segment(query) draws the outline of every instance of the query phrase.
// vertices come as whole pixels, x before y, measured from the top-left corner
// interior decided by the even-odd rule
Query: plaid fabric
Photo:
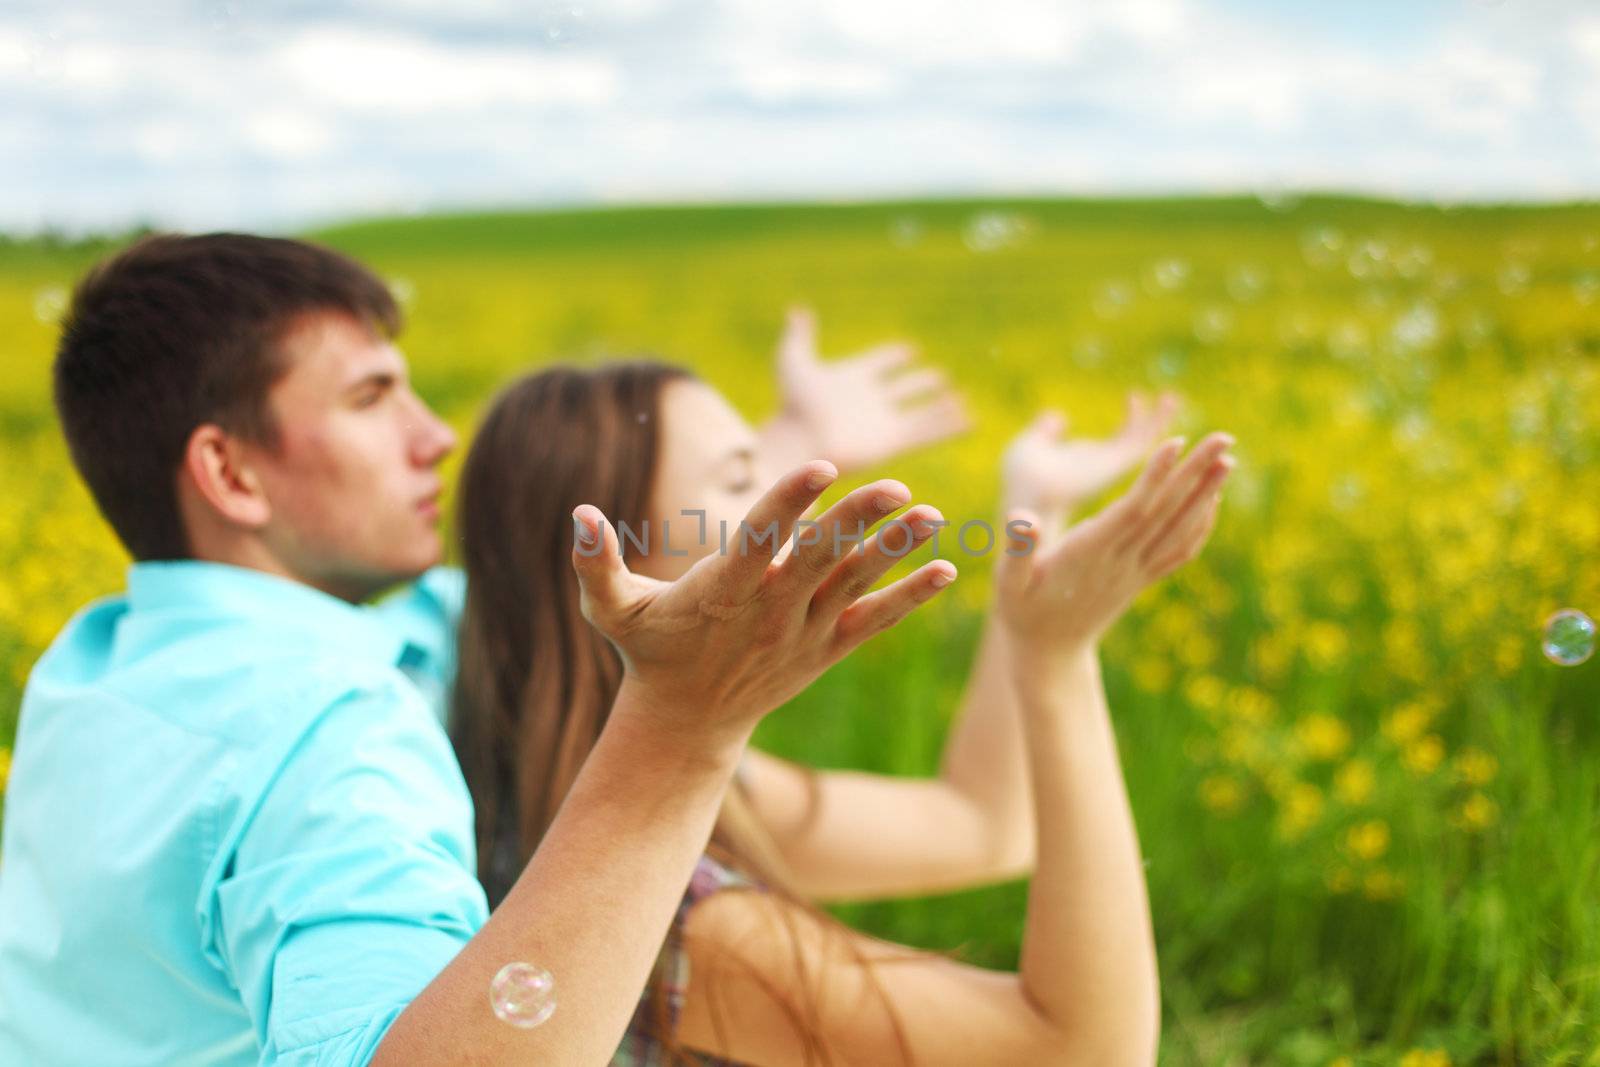
[[[736,887],[761,887],[757,883],[726,867],[707,855],[702,855],[693,873],[687,890],[680,904],[658,960],[656,973],[664,977],[669,1012],[674,1027],[679,1017],[689,979],[689,959],[682,947],[682,931],[690,910],[696,902],[721,889]],[[669,1058],[664,1046],[652,1036],[649,1024],[649,992],[647,988],[641,999],[620,1047],[611,1062],[611,1067],[667,1067]],[[738,1063],[684,1049],[688,1062],[706,1067],[742,1067]]]

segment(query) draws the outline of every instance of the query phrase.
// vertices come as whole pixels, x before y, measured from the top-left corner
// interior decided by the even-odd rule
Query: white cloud
[[[269,110],[253,113],[245,120],[244,130],[248,140],[268,154],[287,159],[302,159],[321,155],[333,143],[334,135],[328,124],[305,112],[289,110]]]
[[[606,60],[587,56],[539,55],[507,48],[447,46],[412,36],[346,27],[308,29],[278,51],[274,59],[288,83],[310,98],[357,110],[394,113],[462,110],[495,105],[603,105],[618,95],[620,81],[617,70]]]

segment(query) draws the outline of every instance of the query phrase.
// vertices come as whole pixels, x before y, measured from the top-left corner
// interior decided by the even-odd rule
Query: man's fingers
[[[749,595],[757,588],[782,544],[790,538],[797,521],[838,476],[837,468],[827,461],[813,460],[783,475],[757,502],[729,538],[727,553],[716,562],[731,596]]]
[[[781,581],[792,588],[805,590],[809,597],[837,567],[840,558],[846,553],[859,548],[865,540],[866,532],[887,516],[909,503],[911,493],[903,484],[892,479],[883,479],[855,489],[823,513],[813,526],[810,522],[795,536],[795,548],[781,564]]]
[[[600,509],[586,504],[577,506],[573,513],[574,531],[573,564],[580,587],[582,609],[586,618],[596,623],[606,618],[621,605],[622,583],[629,572],[620,554],[616,536]]]
[[[829,575],[812,599],[810,614],[813,618],[834,618],[870,591],[874,584],[901,559],[930,539],[945,521],[937,509],[928,505],[919,505],[882,526],[858,551],[854,551]]]
[[[955,579],[957,572],[954,564],[946,560],[935,560],[925,565],[912,574],[883,589],[870,593],[858,600],[842,613],[835,624],[832,651],[834,658],[840,657],[869,637],[895,625],[917,607],[931,599]]]

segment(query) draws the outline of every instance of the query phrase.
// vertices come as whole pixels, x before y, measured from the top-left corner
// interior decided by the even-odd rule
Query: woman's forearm
[[[1096,1064],[1152,1063],[1159,1035],[1159,982],[1142,858],[1128,801],[1095,650],[1088,649],[1068,655],[1014,658],[1037,814],[1038,851],[1029,897],[1020,968],[1023,986],[1035,1006]]]
[[[1034,798],[1030,788],[1027,746],[1015,683],[1011,676],[1006,633],[990,614],[986,620],[964,694],[942,756],[940,778],[978,810],[993,852],[995,871],[1020,877],[1032,868],[1035,850]]]

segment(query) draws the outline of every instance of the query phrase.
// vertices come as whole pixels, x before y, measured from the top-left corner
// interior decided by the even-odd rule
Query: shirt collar
[[[297,581],[250,568],[209,561],[183,560],[136,562],[129,565],[127,602],[134,617],[176,613],[192,618],[197,615],[223,621],[246,621],[268,624],[287,641],[297,638],[396,665],[411,643],[371,608],[348,602]]]

